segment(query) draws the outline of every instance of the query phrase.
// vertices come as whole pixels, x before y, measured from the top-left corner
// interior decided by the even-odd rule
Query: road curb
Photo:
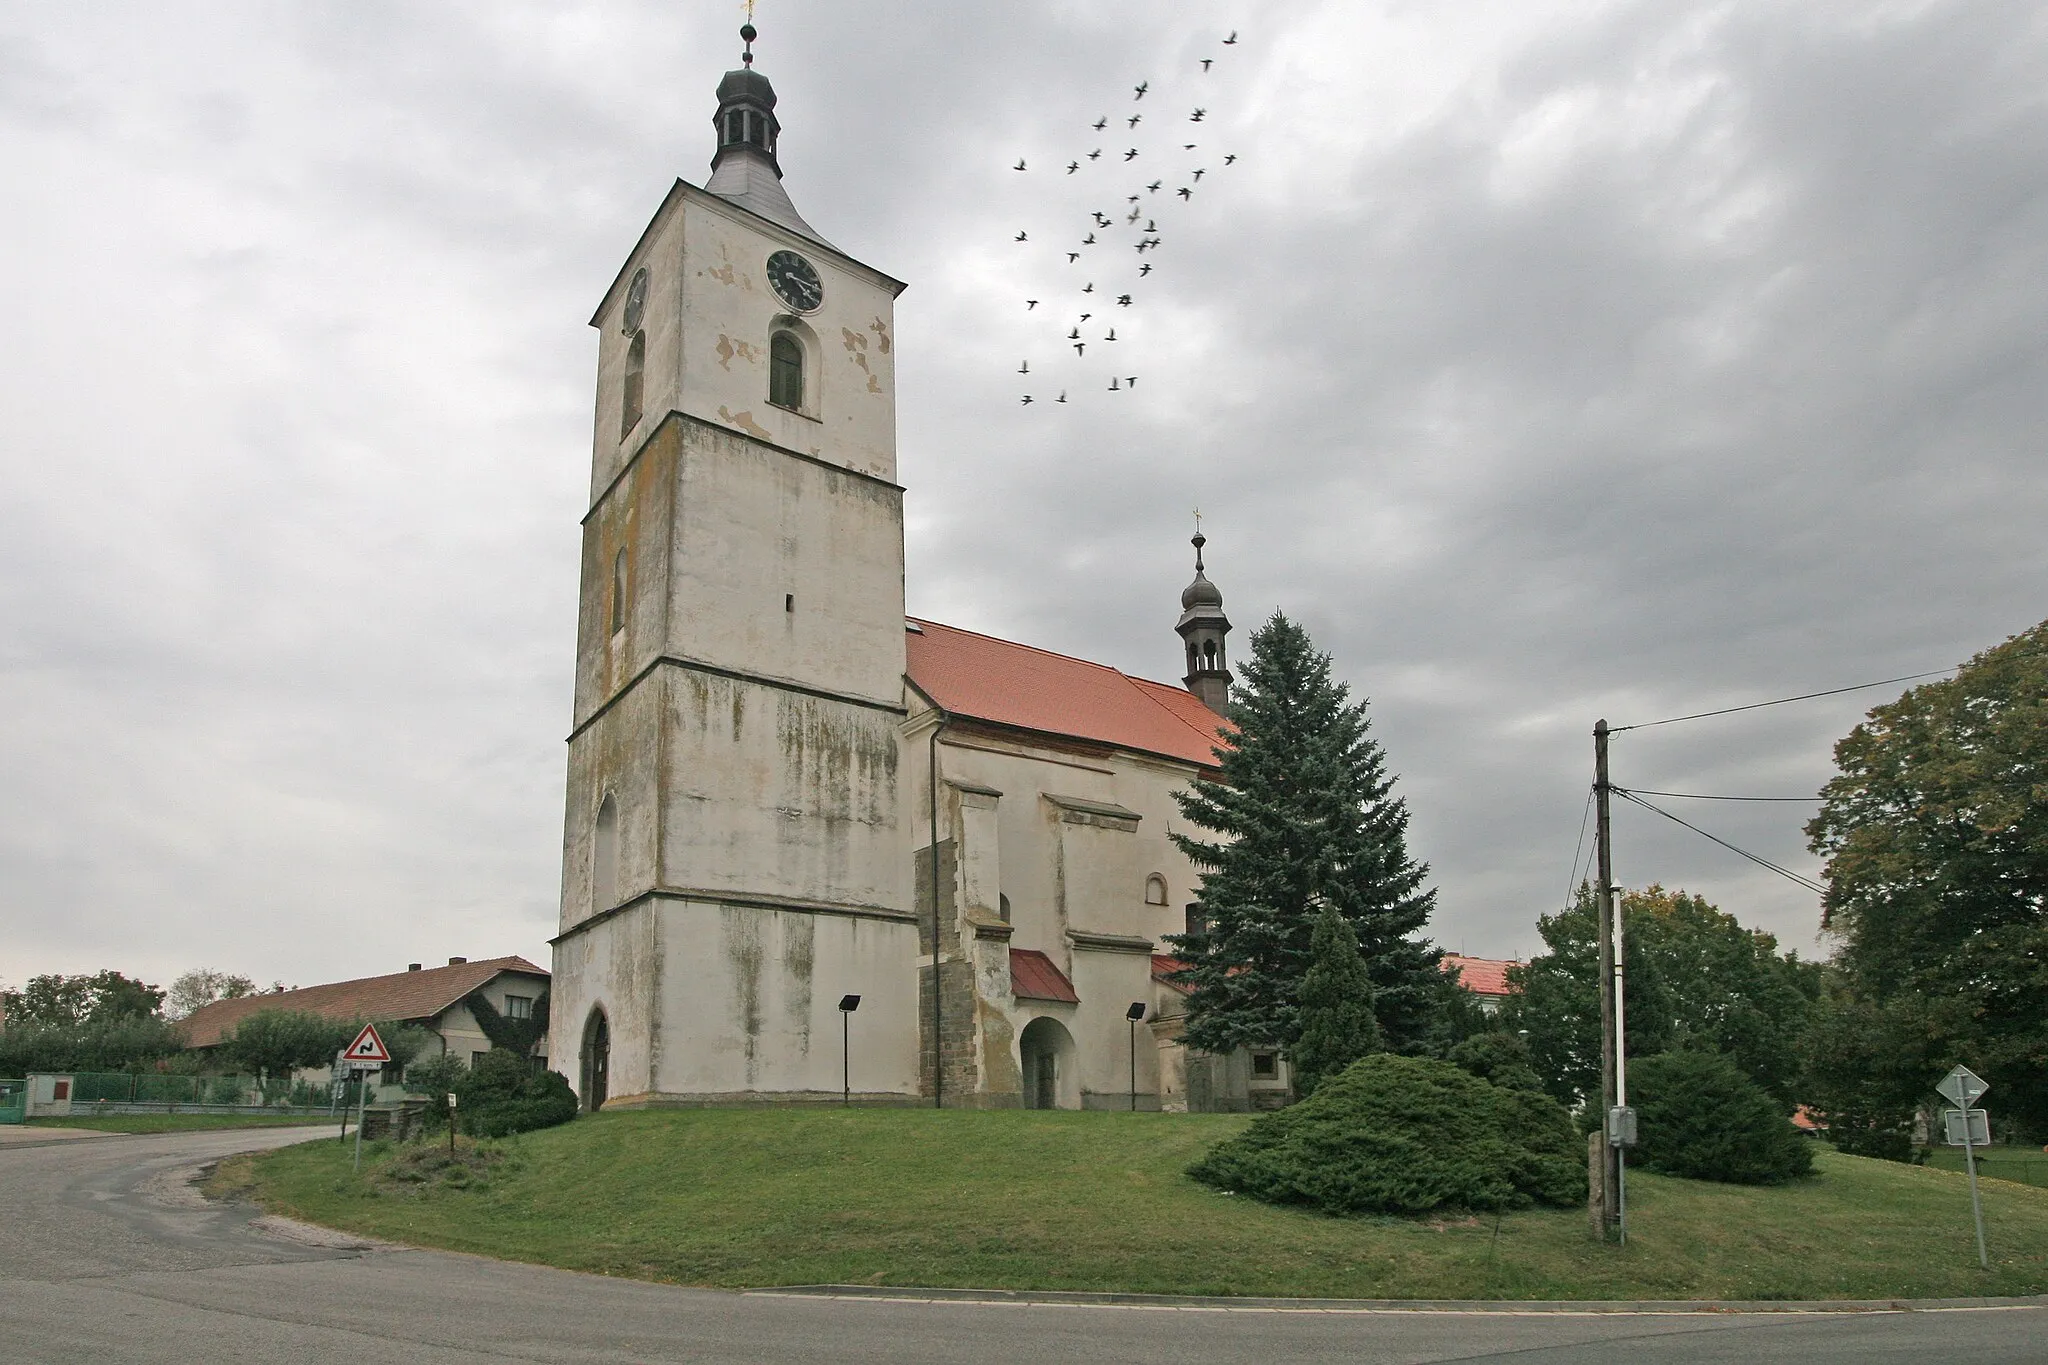
[[[747,1295],[918,1303],[953,1303],[998,1306],[1097,1307],[1220,1312],[1286,1312],[1342,1314],[1455,1313],[1505,1315],[1636,1315],[1831,1314],[1980,1311],[2048,1308],[2048,1295],[1992,1298],[1777,1301],[1674,1300],[1653,1301],[1372,1300],[1170,1295],[1071,1291],[1022,1291],[827,1284],[767,1287],[741,1291]]]

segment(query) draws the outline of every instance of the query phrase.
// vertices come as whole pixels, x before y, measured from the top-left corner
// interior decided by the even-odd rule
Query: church
[[[749,52],[718,84],[710,180],[674,184],[590,319],[599,334],[592,470],[583,529],[574,713],[569,739],[561,912],[554,947],[550,1049],[587,1107],[840,1101],[978,1107],[1217,1109],[1280,1103],[1288,1084],[1278,1055],[1190,1056],[1179,1040],[1185,1011],[1163,940],[1198,915],[1199,875],[1175,845],[1176,792],[1213,767],[1229,691],[1228,620],[1195,538],[1195,573],[1173,621],[1186,671],[1181,687],[904,614],[904,487],[897,481],[893,306],[904,284],[839,250],[799,213],[781,181],[775,91],[753,63]]]

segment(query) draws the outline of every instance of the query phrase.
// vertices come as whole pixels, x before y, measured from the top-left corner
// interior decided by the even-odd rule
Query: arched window
[[[1215,671],[1217,667],[1217,646],[1215,641],[1204,641],[1203,648],[1206,671]]]
[[[630,434],[642,416],[646,343],[645,329],[634,332],[628,349],[623,387],[621,423],[621,440]]]
[[[600,805],[596,819],[592,851],[592,911],[601,911],[611,908],[617,901],[619,842],[617,806],[613,796],[607,792]]]
[[[610,632],[615,635],[622,631],[626,622],[627,552],[623,547],[617,551],[613,567],[611,587]]]
[[[1203,906],[1198,903],[1190,903],[1185,908],[1185,935],[1192,937],[1206,934],[1208,927],[1208,917]]]
[[[803,346],[796,336],[787,331],[779,331],[772,336],[770,350],[770,386],[769,401],[777,406],[800,411],[804,405],[805,386]]]
[[[1145,902],[1149,905],[1164,906],[1168,904],[1168,889],[1164,877],[1156,873],[1148,876],[1145,885]]]
[[[1012,913],[1010,900],[1006,894],[999,893],[999,915],[1002,922],[1009,923],[1012,919]]]

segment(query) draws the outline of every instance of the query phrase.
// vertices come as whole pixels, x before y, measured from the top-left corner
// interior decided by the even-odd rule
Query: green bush
[[[1276,1203],[1306,1205],[1332,1213],[1422,1213],[1442,1208],[1486,1210],[1580,1203],[1586,1196],[1584,1145],[1563,1108],[1543,1094],[1491,1085],[1450,1062],[1382,1053],[1367,1056],[1321,1084],[1310,1098],[1257,1120],[1242,1133],[1217,1145],[1188,1173],[1205,1184]]]
[[[1544,1090],[1542,1079],[1534,1069],[1529,1048],[1525,1040],[1517,1034],[1500,1029],[1473,1034],[1451,1047],[1446,1054],[1447,1059],[1473,1075],[1501,1087],[1540,1092]]]
[[[1637,1110],[1639,1144],[1631,1155],[1632,1162],[1660,1174],[1741,1184],[1777,1184],[1812,1172],[1811,1140],[1800,1135],[1781,1105],[1741,1072],[1733,1062],[1717,1053],[1678,1051],[1630,1061],[1628,1080],[1630,1101]]]
[[[499,1137],[568,1122],[579,1113],[576,1097],[561,1073],[540,1070],[534,1059],[508,1050],[494,1049],[486,1053],[456,1085],[459,1101],[458,1118],[462,1131],[480,1137]]]

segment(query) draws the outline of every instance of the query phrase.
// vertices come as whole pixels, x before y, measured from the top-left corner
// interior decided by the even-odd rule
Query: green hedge
[[[1813,1140],[1800,1135],[1783,1108],[1723,1055],[1681,1050],[1629,1061],[1629,1098],[1638,1115],[1638,1146],[1630,1156],[1633,1163],[1662,1174],[1740,1184],[1777,1184],[1811,1173]]]
[[[1208,1185],[1275,1203],[1305,1205],[1333,1213],[1423,1213],[1442,1208],[1488,1210],[1580,1203],[1587,1196],[1584,1145],[1563,1108],[1543,1094],[1492,1085],[1448,1061],[1381,1054],[1365,1057],[1321,1084],[1310,1099],[1257,1120],[1242,1133],[1215,1146],[1188,1174]]]

